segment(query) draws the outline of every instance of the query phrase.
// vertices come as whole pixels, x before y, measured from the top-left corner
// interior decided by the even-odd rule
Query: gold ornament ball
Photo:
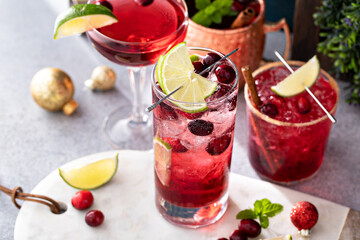
[[[60,69],[48,67],[40,70],[33,76],[31,83],[31,92],[32,96],[37,104],[41,107],[47,110],[52,111],[56,111],[63,110],[66,115],[71,115],[77,107],[77,103],[73,100],[74,88],[73,83],[69,75]]]
[[[98,89],[104,91],[106,91],[112,89],[115,84],[116,80],[116,76],[115,72],[109,67],[107,66],[97,66],[93,71],[91,77],[91,79],[85,81],[85,85],[91,89],[94,90],[94,89]]]

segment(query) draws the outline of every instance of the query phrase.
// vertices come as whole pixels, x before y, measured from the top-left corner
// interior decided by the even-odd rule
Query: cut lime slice
[[[165,94],[168,94],[181,86],[183,87],[171,96],[173,99],[186,103],[181,103],[173,101],[173,103],[181,108],[186,112],[194,113],[203,111],[207,109],[207,105],[205,101],[206,98],[213,94],[217,87],[217,83],[209,80],[194,72],[194,67],[190,59],[189,53],[185,41],[175,46],[167,53],[162,61],[160,73],[160,77],[158,79],[160,86]]]
[[[275,86],[272,86],[271,89],[278,95],[284,97],[290,97],[298,94],[306,90],[304,86],[311,87],[316,81],[320,71],[320,65],[318,60],[316,56],[314,56],[306,63]]]
[[[112,24],[118,21],[114,14],[111,11],[111,10],[101,5],[91,4],[79,4],[71,7],[59,15],[56,20],[54,30],[54,39],[58,39],[67,36],[69,36],[85,32],[86,31]]]
[[[199,61],[200,59],[197,55],[193,54],[195,55],[191,55],[190,58],[191,62]]]
[[[263,239],[266,240],[292,240],[292,236],[289,234],[285,236],[282,236],[268,239]]]
[[[160,138],[159,137],[155,137],[153,141],[154,154],[155,162],[155,171],[161,183],[165,186],[169,186],[170,182],[170,178],[171,172],[170,173],[171,159],[171,146]]]
[[[97,188],[105,184],[111,180],[115,174],[117,170],[118,164],[118,153],[115,158],[98,160],[98,161],[89,164],[71,168],[65,169],[59,169],[59,173],[62,178],[66,183],[72,187],[79,189],[87,189],[89,190]]]

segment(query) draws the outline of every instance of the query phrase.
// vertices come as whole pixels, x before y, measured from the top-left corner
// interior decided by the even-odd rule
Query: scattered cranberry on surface
[[[261,227],[259,223],[256,221],[252,219],[244,219],[240,221],[240,222],[238,230],[242,233],[248,237],[253,238],[254,238],[260,235],[261,231]]]
[[[111,3],[107,2],[109,1],[103,0],[101,1],[96,2],[97,5],[101,5],[105,7],[106,7],[112,11],[113,11],[113,7],[112,7]]]
[[[261,111],[260,112],[268,116],[273,118],[277,116],[279,112],[278,111],[277,107],[273,104],[272,103],[269,103],[262,105],[259,110]]]
[[[235,80],[236,74],[234,70],[231,66],[223,64],[222,64],[218,66],[215,71],[215,74],[219,82],[223,83],[228,84],[234,81]]]
[[[247,240],[248,238],[247,236],[242,233],[238,230],[235,230],[232,234],[229,239],[232,240]]]
[[[222,154],[228,147],[230,145],[231,139],[231,134],[227,134],[212,140],[209,142],[206,148],[206,150],[209,154],[214,156]]]
[[[305,114],[309,113],[311,109],[311,105],[309,101],[304,97],[300,97],[297,101],[298,112],[301,114]]]
[[[188,149],[184,146],[181,144],[180,139],[167,137],[167,138],[162,139],[169,144],[172,148],[172,151],[175,152],[186,152]]]
[[[292,209],[290,213],[290,218],[295,227],[297,227],[299,231],[304,229],[305,230],[313,228],[317,222],[318,218],[318,212],[315,206],[309,202],[305,201],[303,201],[295,204]]]
[[[87,190],[83,190],[79,191],[72,197],[71,202],[74,208],[78,209],[79,210],[83,210],[88,208],[92,205],[94,200],[93,196],[91,192]]]
[[[212,133],[214,129],[214,127],[213,123],[203,120],[199,119],[198,120],[194,120],[190,122],[189,121],[188,127],[189,131],[193,134],[199,136],[206,136]]]
[[[98,210],[92,210],[88,212],[85,217],[85,220],[88,225],[94,227],[98,226],[102,224],[104,220],[104,216],[102,212]]]
[[[217,61],[221,59],[221,58],[218,54],[214,53],[209,53],[204,57],[203,61],[203,65],[204,63],[205,67],[207,67],[211,65]]]
[[[150,5],[153,1],[154,0],[134,0],[138,5],[142,6],[146,6]]]

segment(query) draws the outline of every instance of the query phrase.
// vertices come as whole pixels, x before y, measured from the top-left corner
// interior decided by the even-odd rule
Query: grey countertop
[[[55,169],[64,164],[79,157],[113,149],[106,141],[101,129],[103,118],[121,103],[131,104],[130,99],[126,68],[115,65],[102,57],[94,50],[85,37],[75,36],[56,41],[52,39],[53,25],[57,14],[68,6],[68,1],[47,0],[37,1],[10,1],[0,0],[0,142],[0,184],[12,188],[20,185],[25,192],[29,192],[46,176]],[[290,187],[352,208],[341,239],[360,239],[356,229],[360,221],[360,160],[360,150],[358,142],[360,141],[360,107],[347,105],[345,101],[347,92],[343,89],[348,85],[339,81],[340,89],[340,102],[336,116],[338,123],[332,129],[323,165],[317,175],[307,181]],[[30,93],[30,83],[34,74],[42,68],[51,66],[62,69],[70,75],[75,85],[74,99],[79,103],[78,109],[70,116],[66,116],[60,112],[56,113],[48,112],[40,108],[33,100]],[[249,177],[258,178],[247,159],[245,131],[245,103],[241,92],[238,102],[235,142],[233,154],[232,171]],[[84,81],[89,78],[93,69],[102,63],[111,66],[119,77],[114,89],[107,92],[92,92],[84,87]],[[10,198],[0,192],[0,239],[13,239],[13,232],[18,210],[11,202]],[[282,48],[281,37],[276,35],[267,37],[265,55],[271,56],[271,49]],[[145,102],[150,104],[150,80],[145,87]],[[146,77],[150,79],[150,66]]]

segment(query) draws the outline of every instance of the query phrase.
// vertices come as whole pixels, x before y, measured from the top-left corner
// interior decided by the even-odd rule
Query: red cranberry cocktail
[[[157,155],[155,148],[155,170],[156,202],[158,209],[165,218],[171,222],[188,227],[195,227],[204,226],[215,222],[223,215],[227,207],[229,176],[233,143],[238,86],[238,77],[237,68],[231,60],[226,59],[213,68],[213,70],[203,76],[217,83],[216,91],[206,99],[207,109],[196,113],[190,113],[179,107],[180,103],[176,99],[165,100],[154,109],[154,139],[158,139],[170,149],[170,160],[166,163],[166,167],[160,168],[162,156]],[[194,61],[195,72],[200,73],[203,69],[219,59],[222,54],[213,50],[202,48],[189,48],[191,54],[197,54],[200,60]],[[154,69],[152,76],[153,80],[153,103],[166,96],[159,86]],[[188,104],[192,106],[200,105],[200,103],[187,103],[181,102],[181,104]]]
[[[319,168],[322,163],[332,123],[321,109],[306,91],[292,97],[280,97],[270,88],[285,78],[291,73],[279,62],[263,66],[254,72],[254,78],[259,97],[262,103],[259,109],[254,106],[249,95],[247,85],[245,88],[245,96],[247,107],[248,145],[248,154],[252,166],[259,175],[264,178],[271,181],[285,184],[299,181],[307,178],[313,175]],[[310,89],[314,94],[331,114],[335,113],[339,95],[338,87],[334,79],[321,69],[318,79]],[[290,62],[294,69],[302,65],[301,62]]]

